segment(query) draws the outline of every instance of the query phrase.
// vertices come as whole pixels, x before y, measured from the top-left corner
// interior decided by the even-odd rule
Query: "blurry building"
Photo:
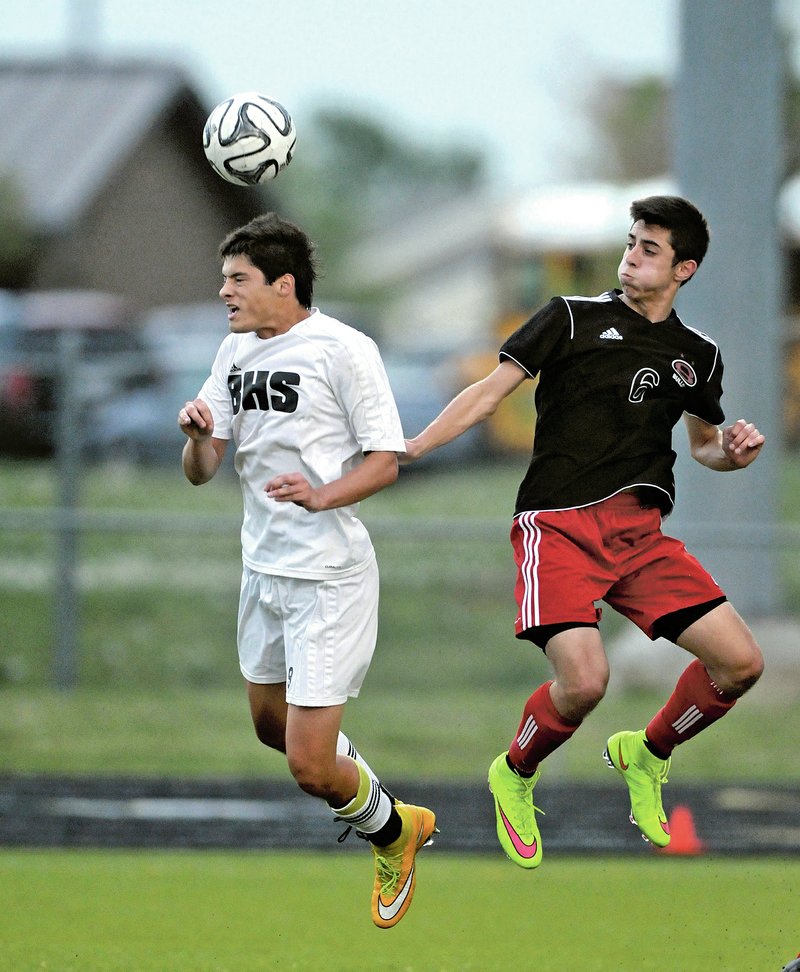
[[[465,198],[416,216],[369,239],[353,253],[350,273],[383,297],[381,318],[375,322],[384,348],[403,354],[448,359],[455,378],[453,392],[484,374],[497,362],[497,347],[510,332],[551,297],[558,294],[596,294],[613,286],[629,223],[628,210],[631,200],[655,193],[677,193],[674,181],[668,177],[634,184],[582,183],[540,186],[505,201],[483,197]],[[785,183],[778,202],[777,227],[783,246],[785,273],[784,421],[787,445],[800,445],[800,173]],[[524,385],[505,402],[490,421],[494,444],[501,449],[529,451],[532,411],[530,388]]]
[[[46,60],[0,59],[0,176],[19,199],[22,218],[33,235],[34,248],[1,284],[14,288],[67,288],[98,289],[127,297],[139,308],[213,298],[220,270],[215,250],[225,233],[269,206],[264,190],[231,186],[213,173],[202,151],[202,130],[211,105],[203,105],[181,69],[170,63],[77,56]]]

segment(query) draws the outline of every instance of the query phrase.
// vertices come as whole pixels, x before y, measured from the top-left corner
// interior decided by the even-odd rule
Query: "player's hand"
[[[178,412],[178,424],[182,431],[190,438],[196,441],[201,441],[210,437],[214,429],[214,421],[210,410],[205,402],[199,398],[190,402],[186,402],[183,408]]]
[[[268,497],[280,503],[292,502],[310,512],[318,512],[324,508],[321,502],[321,495],[308,481],[301,473],[294,472],[279,475],[271,479],[263,489]]]
[[[735,468],[744,468],[757,458],[766,439],[752,423],[748,423],[743,419],[739,419],[736,423],[722,430],[722,445],[725,455]]]
[[[415,461],[419,458],[418,451],[416,446],[414,440],[405,439],[405,452],[397,455],[399,466],[407,465]]]

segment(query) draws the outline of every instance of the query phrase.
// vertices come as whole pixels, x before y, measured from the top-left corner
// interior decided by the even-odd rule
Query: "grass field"
[[[500,856],[437,855],[436,846],[423,852],[415,907],[397,929],[375,930],[367,912],[373,872],[368,853],[227,853],[0,850],[0,972],[247,972],[324,969],[330,972],[505,972],[512,969],[595,972],[777,972],[800,948],[797,896],[800,859],[660,858],[649,851],[624,859],[547,857],[541,870],[527,875]],[[79,687],[66,692],[51,685],[53,537],[38,519],[57,500],[52,469],[45,463],[0,463],[0,508],[18,508],[31,516],[27,529],[4,531],[0,559],[0,772],[288,777],[284,759],[259,747],[252,733],[237,671],[233,632],[239,575],[238,484],[229,478],[195,491],[171,471],[89,470],[83,485],[82,506],[93,513],[165,514],[164,530],[149,525],[85,531],[81,537]],[[519,468],[502,467],[414,477],[364,504],[383,571],[380,645],[361,698],[347,707],[345,727],[387,782],[417,777],[484,780],[487,764],[509,740],[525,697],[548,673],[541,655],[509,634],[512,574],[506,528]],[[728,718],[675,755],[672,779],[800,782],[800,710],[758,687]],[[600,751],[609,732],[642,725],[662,701],[659,695],[616,692],[612,691],[571,742],[548,761],[555,778],[609,779]],[[786,563],[787,595],[800,603],[800,563]],[[800,496],[797,465],[787,469],[786,496]],[[608,611],[603,634],[614,634],[614,618]]]
[[[51,687],[53,558],[53,538],[39,518],[56,502],[56,482],[49,463],[0,463],[0,508],[23,510],[31,519],[25,530],[4,530],[0,561],[0,771],[206,775],[285,775],[284,760],[265,752],[252,735],[236,664],[234,626],[240,567],[237,525],[241,501],[235,477],[223,477],[199,490],[188,485],[175,470],[141,470],[118,467],[87,469],[81,493],[82,508],[95,514],[164,516],[160,524],[85,531],[80,540],[80,625],[79,688],[65,693]],[[382,566],[381,640],[361,698],[347,707],[345,727],[383,774],[396,779],[417,776],[475,777],[507,742],[529,690],[549,674],[541,653],[511,636],[513,570],[506,530],[520,464],[412,476],[363,504]],[[760,684],[729,718],[681,752],[674,769],[685,779],[746,778],[800,781],[800,709],[782,705],[777,746],[773,696]],[[562,776],[604,778],[605,768],[598,755],[609,732],[641,725],[663,701],[660,695],[630,695],[616,690],[613,661],[610,694],[557,760]],[[800,495],[797,464],[787,466],[786,496]],[[602,622],[607,639],[618,622],[609,610]],[[795,584],[800,565],[797,557],[786,577]]]
[[[437,857],[435,845],[420,856],[417,892],[411,911],[396,929],[380,930],[371,925],[369,911],[372,871],[369,854],[219,853],[0,852],[0,971],[5,972],[255,972],[262,970],[325,970],[329,972],[507,972],[531,968],[539,972],[708,972],[777,972],[800,948],[797,889],[800,878],[800,861],[656,858],[649,851],[634,859],[552,857],[536,872],[524,873],[501,857]]]

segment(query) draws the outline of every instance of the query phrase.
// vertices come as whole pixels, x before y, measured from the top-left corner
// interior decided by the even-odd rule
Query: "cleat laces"
[[[534,812],[542,815],[542,816],[546,815],[545,811],[538,807],[533,802],[533,797],[532,795],[535,784],[535,778],[533,777],[529,778],[520,776],[519,774],[515,774],[523,783],[526,788],[526,793],[524,797],[520,797],[520,800],[526,804],[530,803]]]
[[[400,876],[400,868],[393,863],[389,858],[376,852],[375,855],[375,865],[377,874],[380,881],[380,891],[382,895],[392,895],[395,891],[399,882]]]
[[[356,837],[365,840],[369,839],[367,834],[358,830],[354,830],[353,825],[347,825],[345,830],[337,837],[337,843],[343,843],[347,838],[351,832],[354,832]],[[333,823],[344,822],[344,820],[340,817],[334,817]]]

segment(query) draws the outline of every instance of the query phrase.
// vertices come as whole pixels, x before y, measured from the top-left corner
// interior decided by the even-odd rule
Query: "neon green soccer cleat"
[[[524,868],[531,869],[538,867],[542,859],[542,848],[540,835],[535,816],[536,812],[541,812],[533,805],[533,789],[540,776],[539,770],[530,778],[521,777],[508,767],[505,751],[495,759],[489,769],[488,778],[489,786],[494,798],[498,839],[504,851],[511,861]]]
[[[661,788],[666,782],[671,759],[663,760],[650,753],[645,744],[645,730],[617,732],[608,739],[604,756],[609,765],[620,773],[629,788],[631,807],[630,821],[639,827],[644,839],[659,847],[666,847],[670,841],[669,825],[662,805]]]
[[[432,835],[437,832],[435,814],[427,808],[404,804],[398,801],[395,806],[402,820],[402,828],[400,836],[395,842],[387,847],[372,846],[376,874],[372,898],[372,917],[374,924],[381,928],[393,927],[402,919],[410,906],[414,894],[416,882],[416,854],[424,845],[431,842]]]

